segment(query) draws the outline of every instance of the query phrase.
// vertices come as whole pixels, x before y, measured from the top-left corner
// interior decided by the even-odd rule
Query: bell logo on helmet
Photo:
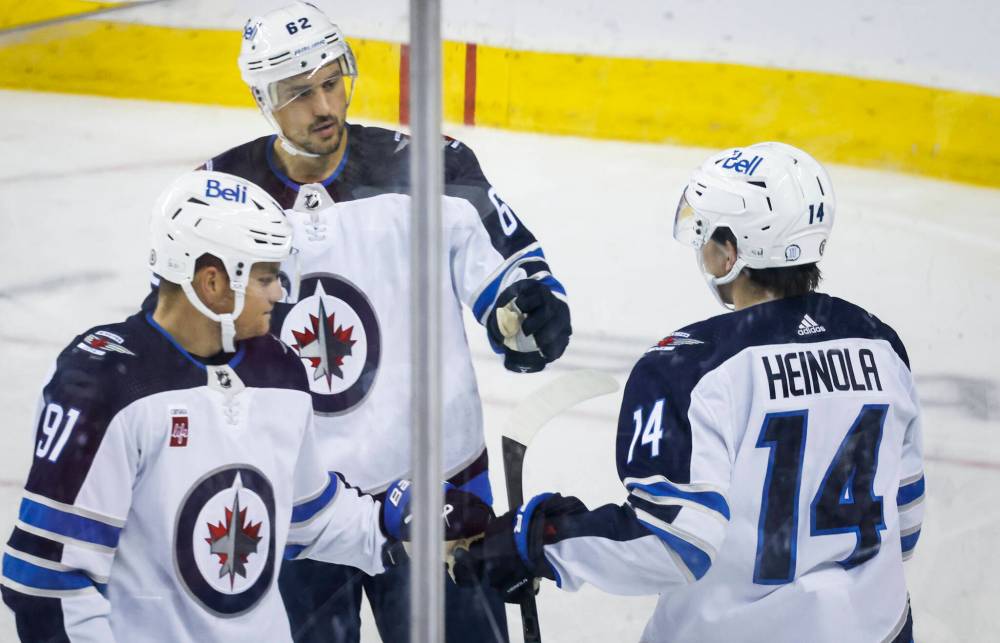
[[[722,167],[725,169],[730,169],[738,173],[743,173],[748,176],[752,176],[763,160],[763,157],[756,155],[751,159],[742,158],[743,150],[734,150],[733,155],[723,161]]]
[[[210,198],[221,198],[222,200],[242,203],[246,203],[246,186],[238,184],[232,188],[223,188],[219,180],[209,179],[206,183],[205,197]]]
[[[786,246],[785,253],[785,257],[786,261],[790,262],[795,261],[801,256],[801,248],[797,245],[793,245]]]

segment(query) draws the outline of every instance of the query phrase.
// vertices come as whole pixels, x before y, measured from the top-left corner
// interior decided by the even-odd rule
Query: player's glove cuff
[[[442,517],[444,525],[444,540],[449,541],[462,540],[481,535],[494,515],[491,507],[474,494],[459,489],[450,483],[444,482],[444,503]],[[385,536],[392,541],[410,541],[411,506],[412,490],[410,480],[402,479],[396,481],[387,489],[380,511],[380,525]]]
[[[505,356],[504,365],[509,370],[517,372],[534,372],[542,370],[546,364],[559,358],[565,350],[572,332],[568,305],[546,285],[534,279],[523,279],[508,286],[498,297],[493,310],[487,318],[486,327],[491,342],[498,351],[502,350]],[[501,315],[512,317],[508,323],[500,323]]]
[[[475,584],[482,578],[499,590],[506,603],[518,603],[526,593],[535,591],[534,578],[556,579],[556,572],[544,555],[544,545],[555,540],[558,534],[558,518],[564,514],[586,511],[586,507],[576,498],[547,493],[535,497],[516,510],[506,513],[490,523],[483,540],[473,544],[467,551],[456,550],[455,579],[460,584]]]

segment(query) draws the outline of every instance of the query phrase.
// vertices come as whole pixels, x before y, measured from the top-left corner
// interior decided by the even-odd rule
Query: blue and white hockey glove
[[[517,372],[536,372],[542,370],[546,364],[559,358],[565,351],[572,333],[569,308],[565,301],[556,296],[545,284],[533,279],[523,279],[510,285],[498,296],[496,304],[486,323],[488,335],[495,345],[503,348],[505,356],[504,365],[509,370]]]
[[[505,602],[518,604],[526,593],[538,591],[533,580],[539,578],[557,579],[555,571],[545,558],[543,551],[544,545],[557,539],[561,525],[561,517],[586,512],[587,508],[578,498],[547,493],[536,496],[516,510],[498,517],[488,525],[484,539],[473,543],[466,549],[456,549],[454,571],[456,582],[462,585],[477,584],[483,578],[500,592]]]
[[[474,494],[460,490],[452,484],[445,482],[444,487],[445,494],[442,518],[444,525],[444,540],[455,541],[478,537],[482,535],[494,514],[490,506]],[[410,541],[409,529],[411,520],[411,480],[402,479],[394,482],[387,490],[381,509],[381,524],[383,532],[388,539],[395,541]]]

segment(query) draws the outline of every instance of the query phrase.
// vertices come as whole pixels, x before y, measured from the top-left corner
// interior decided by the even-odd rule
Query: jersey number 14
[[[810,536],[854,533],[857,540],[854,550],[848,557],[837,562],[847,570],[872,559],[878,552],[881,544],[880,532],[885,529],[882,497],[874,495],[874,482],[883,427],[888,411],[888,405],[864,405],[833,458],[810,505]],[[795,576],[797,546],[799,494],[807,435],[808,410],[767,414],[755,447],[770,450],[761,503],[754,575],[756,584],[784,584],[792,581]]]

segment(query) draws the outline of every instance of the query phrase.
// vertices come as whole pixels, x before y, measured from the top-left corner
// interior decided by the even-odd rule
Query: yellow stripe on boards
[[[899,170],[1000,188],[1000,152],[992,142],[1000,139],[1000,97],[828,74],[715,63],[667,61],[521,51],[480,45],[476,51],[475,116],[476,124],[532,132],[722,148],[765,140],[779,140],[799,145],[823,160]],[[236,69],[241,31],[184,29],[82,20],[0,37],[0,87],[250,107],[254,104]],[[351,116],[391,122],[399,121],[401,48],[396,42],[350,39],[361,72],[350,110]],[[466,88],[465,43],[445,42],[443,49],[444,77],[443,111],[447,121],[462,123]]]
[[[94,94],[119,98],[133,98],[244,106],[253,106],[253,99],[240,78],[236,63],[240,42],[240,32],[178,29],[100,21],[81,21],[53,26],[6,38],[0,51],[0,85],[8,88]]]
[[[236,63],[241,41],[241,31],[184,29],[100,21],[81,21],[58,25],[7,37],[0,42],[0,87],[170,101],[253,107],[254,101],[242,80]],[[393,121],[398,119],[399,81],[399,46],[392,43],[368,40],[349,40],[360,65],[365,69],[352,101],[352,113],[375,119]]]
[[[899,170],[979,184],[1000,186],[1000,154],[988,141],[1000,140],[1000,98],[898,83],[811,72],[792,71],[717,63],[662,61],[517,51],[479,46],[477,124],[528,131],[721,148],[767,140],[778,140],[798,145],[824,160]]]
[[[398,122],[400,93],[399,74],[401,50],[399,44],[382,41],[352,39],[348,38],[357,60],[359,76],[348,114],[348,119],[352,116],[388,122]]]
[[[462,124],[463,118],[465,87],[465,67],[466,43],[446,41],[443,44],[442,59],[443,75],[443,90],[442,109],[444,121]]]
[[[121,2],[96,2],[81,0],[0,0],[0,30],[34,24],[54,19],[80,15],[122,4]]]

